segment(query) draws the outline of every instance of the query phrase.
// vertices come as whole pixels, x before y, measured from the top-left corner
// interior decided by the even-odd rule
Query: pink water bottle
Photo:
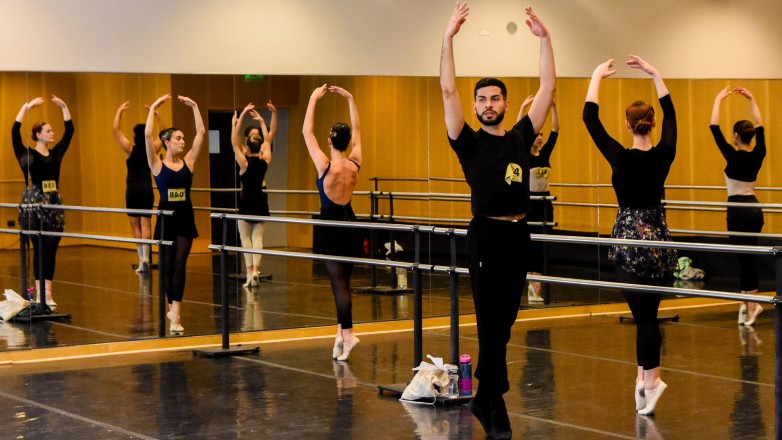
[[[459,396],[472,396],[472,371],[471,358],[469,354],[464,354],[460,356],[459,369]]]

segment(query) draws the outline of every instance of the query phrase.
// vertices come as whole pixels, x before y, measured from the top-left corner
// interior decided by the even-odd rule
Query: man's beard
[[[481,123],[482,124],[486,126],[497,126],[503,121],[505,113],[504,112],[500,113],[495,111],[496,117],[494,120],[490,120],[488,121],[484,119],[482,115],[477,112],[476,113],[477,117]]]

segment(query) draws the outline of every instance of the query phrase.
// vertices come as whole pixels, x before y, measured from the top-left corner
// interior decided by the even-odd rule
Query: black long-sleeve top
[[[677,139],[677,127],[674,107],[669,94],[658,99],[664,115],[662,125],[660,142],[648,151],[625,148],[608,134],[600,121],[598,104],[586,101],[583,112],[583,119],[592,138],[600,151],[612,167],[612,182],[620,207],[648,207],[660,205],[662,199],[664,184],[675,156]]]
[[[755,182],[757,179],[757,175],[762,165],[766,152],[764,129],[762,126],[756,127],[755,133],[756,144],[752,151],[736,150],[726,140],[718,125],[709,125],[716,143],[727,163],[726,167],[724,171],[726,176],[731,179],[746,182]]]
[[[49,150],[49,155],[45,156],[41,154],[33,148],[29,148],[24,145],[21,135],[21,122],[15,121],[12,128],[12,142],[16,158],[24,174],[25,184],[29,186],[29,180],[31,177],[33,185],[42,185],[42,182],[52,180],[56,182],[59,189],[59,181],[61,161],[69,146],[74,132],[74,126],[72,120],[64,120],[65,130],[63,137],[53,148]]]

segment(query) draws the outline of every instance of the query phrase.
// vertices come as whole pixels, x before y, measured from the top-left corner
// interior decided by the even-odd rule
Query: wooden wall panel
[[[10,126],[21,104],[34,97],[56,94],[68,103],[77,129],[73,144],[64,161],[61,186],[66,204],[124,207],[124,159],[111,134],[111,122],[117,106],[126,99],[133,103],[123,119],[123,128],[130,134],[133,124],[145,119],[142,105],[167,92],[186,94],[197,100],[206,123],[209,109],[239,109],[249,100],[261,106],[270,96],[278,107],[290,110],[288,188],[315,190],[316,174],[300,133],[304,112],[313,88],[324,83],[342,85],[355,95],[361,116],[365,156],[357,191],[374,190],[372,177],[451,178],[456,181],[431,180],[427,182],[381,182],[379,190],[392,191],[470,194],[457,159],[447,143],[438,77],[389,77],[267,76],[256,82],[245,82],[243,76],[90,74],[86,73],[4,73],[0,75],[0,136],[10,140]],[[782,156],[774,151],[782,141],[778,111],[782,103],[782,80],[666,80],[676,106],[679,131],[678,152],[667,184],[723,186],[724,163],[707,128],[715,93],[727,85],[745,85],[755,94],[763,114],[769,152],[758,179],[758,187],[781,187],[776,167],[782,166]],[[586,185],[551,189],[562,203],[616,204],[613,189],[593,186],[611,184],[611,169],[590,139],[581,119],[588,78],[559,78],[556,97],[561,125],[559,142],[552,158],[552,183]],[[609,133],[627,147],[633,142],[624,125],[624,108],[636,98],[657,102],[653,82],[647,79],[608,79],[604,81],[600,97],[601,115]],[[608,206],[600,209],[577,206],[559,206],[555,213],[560,229],[610,234],[616,210]],[[444,219],[470,217],[469,202],[396,201],[395,215]],[[70,212],[66,215],[68,231],[129,236],[126,218],[121,215],[111,216]],[[672,228],[725,230],[723,210],[688,212],[669,208],[669,223]],[[327,131],[335,121],[349,121],[348,105],[338,96],[327,96],[319,103],[315,130],[325,152]],[[3,160],[0,169],[0,190],[3,202],[17,204],[21,190],[19,167],[14,160]],[[538,89],[536,78],[508,78],[510,106],[505,124],[510,127],[524,98]],[[29,144],[29,123],[47,119],[59,137],[63,129],[60,110],[48,101],[29,115],[22,133]],[[723,102],[720,125],[727,134],[735,120],[750,117],[746,101],[736,95]],[[192,142],[192,112],[177,102],[161,107],[164,122],[180,126]],[[667,199],[725,201],[725,189],[670,190]],[[474,128],[478,123],[471,109],[473,85],[478,78],[458,78],[466,119]],[[289,196],[290,210],[317,211],[320,205],[315,195]],[[289,226],[290,245],[308,247],[311,243],[311,226]],[[203,252],[210,241],[208,214],[198,213],[200,236],[195,248]],[[207,151],[197,163],[195,187],[209,186]],[[782,223],[777,214],[767,214],[764,231],[779,233]],[[761,202],[782,203],[780,191],[757,191]],[[353,202],[358,213],[369,213],[369,197],[357,196]],[[16,210],[1,210],[2,226],[16,218]],[[193,196],[197,205],[209,206],[207,194]],[[15,247],[15,238],[0,237],[0,246]],[[381,211],[388,212],[388,201],[382,201]],[[546,123],[543,132],[550,132],[550,121]],[[6,157],[11,158],[9,144]]]
[[[74,118],[80,142],[81,172],[82,182],[81,193],[83,206],[125,208],[125,180],[126,174],[125,155],[116,142],[112,132],[113,119],[119,104],[130,100],[130,106],[123,115],[121,128],[126,136],[133,142],[133,126],[146,121],[147,111],[144,106],[152,103],[157,97],[170,92],[170,76],[164,75],[109,74],[78,74],[75,86],[79,97],[77,112],[79,119]],[[83,213],[83,233],[132,237],[126,215],[115,214]],[[161,106],[160,113],[164,124],[171,125],[171,106]],[[133,248],[135,246],[116,243],[117,247]]]
[[[19,203],[24,186],[22,172],[17,161],[14,156],[11,141],[11,130],[13,122],[22,104],[28,101],[27,88],[27,77],[26,73],[0,72],[0,140],[2,140],[2,148],[0,154],[0,200],[4,203]],[[18,209],[12,208],[2,208],[0,212],[0,228],[11,228],[18,227]],[[18,249],[19,244],[18,235],[0,234],[0,249]],[[26,119],[22,128],[22,135],[28,145],[33,143],[26,134],[30,131],[30,124]],[[36,113],[32,117],[40,117],[40,113]]]

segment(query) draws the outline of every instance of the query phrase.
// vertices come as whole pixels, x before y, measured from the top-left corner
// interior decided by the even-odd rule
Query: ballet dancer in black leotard
[[[552,102],[551,109],[552,117],[551,132],[547,141],[543,144],[543,132],[539,132],[530,150],[530,166],[529,176],[530,188],[530,196],[550,196],[549,183],[551,172],[550,158],[556,145],[560,128],[556,104]],[[526,217],[528,221],[553,223],[553,205],[551,200],[534,200],[530,199],[530,209]],[[542,242],[532,241],[528,270],[528,274],[539,275],[543,273],[544,259]],[[528,281],[528,302],[543,302],[545,298],[541,297],[541,283],[537,281]],[[520,121],[528,108],[532,103],[535,95],[530,95],[523,102],[517,117],[516,122]],[[531,232],[544,234],[548,232],[551,226],[541,227],[530,227]]]
[[[145,124],[136,124],[133,129],[133,143],[126,137],[121,128],[121,120],[123,113],[130,107],[130,101],[126,101],[118,107],[113,122],[112,131],[119,146],[125,154],[127,171],[125,200],[127,209],[135,209],[152,210],[154,198],[151,174],[146,155],[144,135]],[[130,225],[135,239],[151,239],[151,215],[147,215],[128,214]],[[139,261],[136,272],[140,274],[148,273],[149,269],[151,246],[140,244],[136,245]],[[154,142],[156,154],[159,153],[162,143],[158,138]],[[156,112],[156,121],[160,127],[159,116]]]
[[[60,194],[60,171],[62,159],[69,147],[74,131],[74,126],[67,105],[59,98],[53,95],[51,101],[62,109],[65,131],[62,138],[51,150],[48,145],[54,142],[54,133],[50,125],[45,122],[35,123],[32,128],[32,139],[37,143],[33,149],[24,145],[20,131],[23,120],[28,110],[42,104],[44,100],[38,97],[23,105],[19,111],[12,128],[12,143],[15,155],[23,171],[26,186],[22,198],[22,205],[50,204],[55,205],[62,205],[62,198]],[[41,278],[45,279],[46,304],[53,310],[57,306],[52,297],[52,283],[60,237],[43,236],[43,249],[39,249],[39,241],[37,237],[32,238],[34,253],[34,269],[37,297],[36,301],[40,300]],[[45,209],[37,206],[20,207],[20,223],[23,230],[62,232],[64,227],[64,214],[63,210]],[[39,272],[39,252],[43,252],[43,273]]]
[[[271,112],[271,123],[268,131],[264,120],[254,108],[254,104],[248,104],[239,117],[234,114],[232,137],[232,144],[241,179],[242,187],[239,203],[239,214],[243,215],[264,216],[270,215],[267,195],[263,190],[264,178],[272,159],[272,144],[277,126],[277,112],[270,100],[266,106]],[[238,228],[243,248],[263,249],[263,238],[264,226],[263,222],[238,220]],[[247,276],[244,287],[259,286],[259,268],[261,261],[261,254],[244,254],[247,272]],[[247,114],[260,124],[260,130],[254,126],[249,127],[244,131],[248,134],[243,141],[239,131],[243,120]]]
[[[724,173],[728,194],[728,202],[739,203],[759,203],[754,192],[757,176],[766,154],[765,136],[760,110],[752,94],[743,87],[727,87],[718,93],[715,99],[710,124],[710,128],[716,143],[727,163]],[[719,127],[720,105],[723,100],[733,93],[740,94],[748,100],[754,121],[740,120],[733,125],[732,145],[727,142]],[[762,209],[758,207],[727,207],[727,227],[729,231],[756,233],[761,232],[764,222]],[[754,256],[750,254],[737,254],[740,271],[740,293],[751,294],[758,294],[758,273]],[[763,309],[758,303],[742,302],[739,312],[738,323],[751,327]],[[758,245],[758,237],[730,236],[730,243],[740,245]],[[754,136],[756,140],[754,148],[750,145]]]
[[[169,308],[170,332],[179,334],[184,330],[181,324],[181,305],[185,287],[186,265],[194,237],[198,236],[190,194],[194,167],[202,147],[205,134],[204,124],[197,105],[192,99],[182,96],[177,96],[180,101],[192,109],[195,122],[196,132],[191,149],[183,156],[185,145],[184,134],[174,127],[161,131],[159,136],[166,148],[166,154],[163,160],[156,155],[153,137],[153,129],[155,110],[162,104],[172,98],[168,94],[159,98],[151,105],[145,128],[145,141],[148,164],[155,179],[160,195],[158,208],[162,210],[173,210],[173,217],[166,218],[162,234],[160,221],[156,222],[154,238],[174,241],[173,247],[165,249],[165,261],[166,271],[165,287]]]
[[[314,90],[310,98],[303,125],[303,135],[310,155],[316,167],[318,174],[317,186],[320,194],[321,204],[320,218],[326,220],[355,221],[356,217],[352,209],[350,202],[357,181],[357,177],[362,161],[360,122],[355,100],[350,93],[340,87],[324,85]],[[354,335],[352,320],[352,304],[350,290],[350,280],[353,264],[326,260],[326,267],[329,274],[337,309],[337,331],[332,357],[341,361],[347,360],[352,349],[360,342]],[[326,156],[321,149],[314,133],[315,104],[328,92],[336,93],[348,100],[352,128],[343,123],[337,123],[332,127],[328,141],[331,159]],[[323,227],[316,234],[320,239],[314,246],[314,253],[355,257],[363,256],[363,240],[359,231],[351,228]],[[352,142],[352,149],[349,156],[344,156]]]
[[[590,82],[582,117],[595,144],[613,168],[612,181],[619,205],[612,237],[641,240],[672,241],[661,203],[665,181],[676,154],[677,128],[674,106],[667,88],[659,72],[651,65],[639,57],[631,55],[626,65],[645,72],[653,79],[663,114],[663,120],[660,140],[656,146],[652,143],[651,132],[657,121],[653,106],[643,101],[636,101],[626,108],[626,127],[633,137],[633,146],[628,150],[608,134],[600,120],[598,102],[600,85],[603,79],[614,74],[612,59],[602,63],[594,71]],[[662,295],[658,293],[623,291],[623,295],[631,310],[637,327],[636,349],[637,355],[637,375],[634,394],[637,412],[642,415],[652,414],[659,399],[668,385],[660,379],[660,353],[662,340],[657,315]],[[637,284],[660,285],[671,278],[677,265],[676,251],[671,249],[647,247],[612,246],[608,256],[614,264],[619,282]]]

